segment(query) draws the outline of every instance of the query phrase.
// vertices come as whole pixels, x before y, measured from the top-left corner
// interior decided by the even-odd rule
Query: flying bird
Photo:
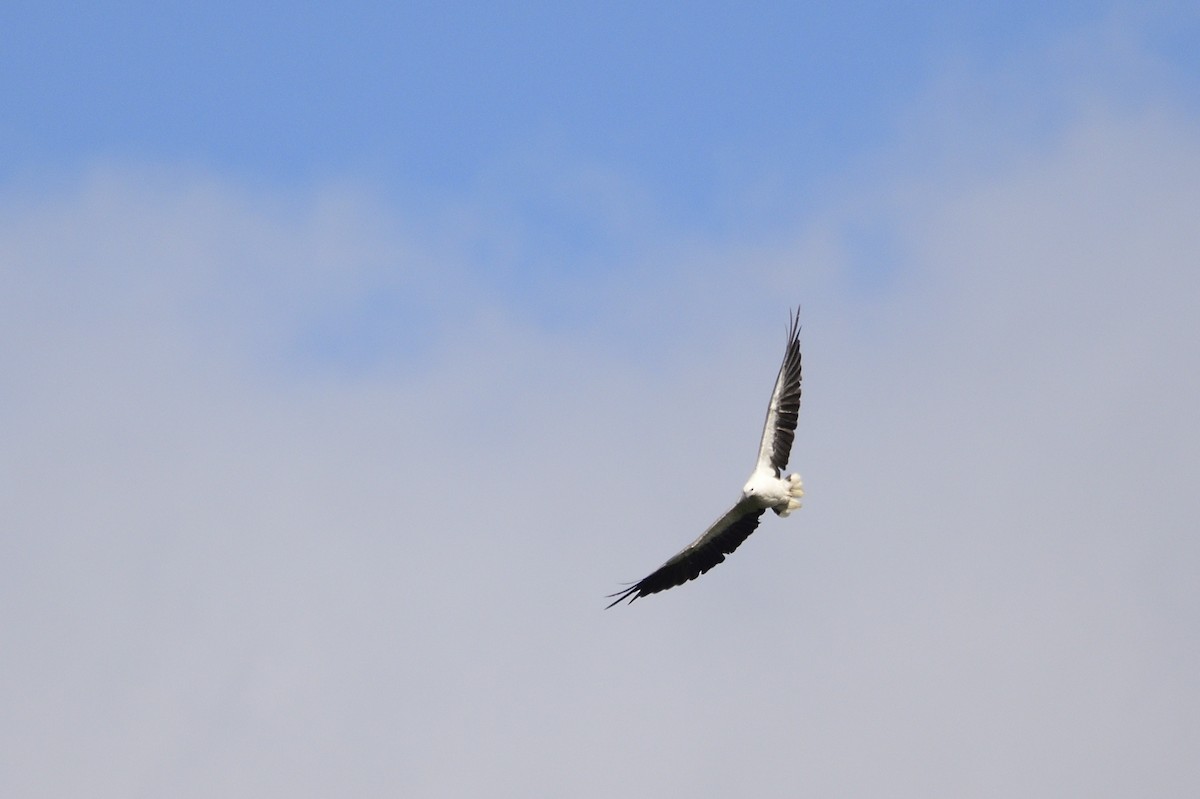
[[[800,475],[794,474],[783,477],[789,458],[797,422],[801,396],[801,355],[799,341],[799,311],[791,315],[786,349],[768,407],[756,465],[737,503],[694,541],[645,578],[610,596],[616,598],[608,607],[672,588],[694,579],[725,560],[757,527],[764,512],[769,508],[782,518],[800,507],[804,491]]]

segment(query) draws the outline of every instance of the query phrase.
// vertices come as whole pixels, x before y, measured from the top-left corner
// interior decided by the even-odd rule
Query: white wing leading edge
[[[799,340],[799,310],[790,319],[787,346],[767,411],[757,462],[757,470],[773,470],[776,477],[780,477],[787,466],[797,423],[801,397],[801,354]]]

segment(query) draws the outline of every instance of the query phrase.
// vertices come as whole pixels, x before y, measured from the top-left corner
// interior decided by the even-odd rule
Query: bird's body
[[[799,346],[799,313],[791,317],[787,346],[768,408],[756,466],[743,488],[742,496],[734,506],[698,538],[644,579],[609,597],[617,597],[609,606],[665,590],[696,578],[724,560],[755,530],[763,513],[769,508],[782,518],[800,507],[804,489],[798,474],[783,476],[789,458],[799,411],[801,391],[801,358]]]
[[[794,510],[800,508],[800,499],[803,495],[801,478],[797,473],[784,478],[777,477],[773,472],[756,469],[743,489],[743,497],[756,502],[764,509],[771,509],[781,517],[786,517]]]

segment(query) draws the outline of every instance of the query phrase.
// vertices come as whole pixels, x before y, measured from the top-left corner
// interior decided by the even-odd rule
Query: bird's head
[[[753,481],[746,484],[743,488],[743,498],[746,499],[756,496],[757,492],[757,489]]]

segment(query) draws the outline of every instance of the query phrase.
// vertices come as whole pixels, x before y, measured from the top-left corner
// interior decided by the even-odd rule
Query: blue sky
[[[0,18],[0,795],[113,797],[494,796],[1192,796],[1200,794],[1200,587],[1193,484],[1200,471],[1200,224],[1200,12],[1181,4],[531,5],[264,6],[6,3]],[[770,518],[732,557],[694,583],[606,612],[604,596],[668,558],[729,506],[749,471],[791,307],[803,306],[804,398],[791,465],[806,478],[805,507],[785,520]]]
[[[658,4],[464,4],[258,5],[236,9],[218,4],[10,4],[4,14],[0,99],[6,109],[0,175],[18,181],[68,180],[99,164],[199,170],[247,186],[302,195],[333,183],[354,182],[429,225],[459,223],[454,212],[466,205],[504,233],[501,245],[486,231],[473,244],[486,280],[550,324],[558,297],[539,288],[617,275],[624,280],[647,240],[670,236],[759,240],[784,234],[847,188],[869,184],[880,169],[906,168],[897,146],[913,146],[926,133],[913,127],[912,109],[936,105],[945,86],[982,84],[997,97],[948,100],[1012,106],[1007,135],[1026,140],[1060,129],[1076,95],[1077,71],[1152,69],[1178,102],[1196,108],[1198,21],[1185,4],[1146,9],[1134,4],[1030,3],[934,4]],[[1090,62],[1055,49],[1073,36],[1095,36],[1101,48]],[[1118,102],[1135,101],[1144,82],[1104,81]],[[888,270],[876,264],[863,272],[886,282]],[[937,162],[927,153],[913,162],[922,170]],[[1137,49],[1137,63],[1120,59],[1122,48]]]
[[[1066,34],[1100,24],[1129,25],[1195,100],[1195,14],[1111,9],[1106,3],[1029,3],[936,4],[607,4],[257,4],[247,8],[214,4],[9,4],[5,13],[2,58],[5,147],[0,175],[80,169],[99,159],[195,165],[254,183],[298,187],[351,177],[413,203],[444,202],[479,189],[495,171],[526,171],[529,161],[582,162],[613,170],[644,187],[669,222],[685,226],[744,224],[743,193],[767,183],[773,200],[786,206],[813,200],[811,192],[888,145],[905,110],[948,70],[987,73],[1029,70],[1028,57]],[[535,171],[520,214],[538,218],[544,178]],[[554,221],[537,218],[535,226],[553,229]]]
[[[609,4],[588,6],[553,4],[410,4],[225,7],[218,4],[63,7],[52,4],[10,5],[0,50],[5,116],[0,174],[18,181],[68,180],[98,165],[198,170],[246,187],[305,196],[331,184],[350,183],[375,194],[427,229],[461,226],[461,209],[470,209],[472,234],[448,233],[455,245],[473,248],[478,277],[544,325],[592,317],[560,293],[596,293],[596,281],[628,281],[647,250],[668,237],[726,241],[779,239],[831,201],[872,182],[881,170],[936,169],[940,152],[970,146],[971,131],[943,131],[914,159],[903,154],[930,134],[913,116],[954,105],[963,119],[980,103],[1012,127],[976,143],[975,160],[1006,140],[1035,140],[1059,130],[1095,69],[1115,73],[1100,79],[1114,102],[1136,102],[1145,80],[1122,80],[1126,70],[1154,70],[1154,83],[1170,87],[1176,101],[1195,109],[1197,16],[1181,7],[1152,10],[1093,3],[682,5]],[[855,278],[865,291],[891,285],[893,264],[874,258]],[[1100,45],[1089,59],[1055,49],[1080,35]],[[981,86],[994,97],[963,97],[954,86]]]

